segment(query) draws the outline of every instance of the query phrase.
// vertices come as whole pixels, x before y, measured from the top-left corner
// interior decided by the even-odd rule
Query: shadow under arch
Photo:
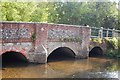
[[[90,52],[89,53],[89,57],[99,57],[103,56],[103,51],[101,47],[97,46],[93,48],[92,48]]]
[[[29,62],[25,55],[21,54],[23,53],[13,51],[9,51],[7,52],[6,52],[1,55],[0,56],[1,58],[2,56],[2,65],[3,69],[5,67],[22,67],[28,65],[28,61]]]
[[[67,47],[60,47],[56,49],[51,53],[49,54],[47,58],[47,62],[52,62],[66,60],[71,60],[75,59],[76,54],[75,54],[73,50]]]

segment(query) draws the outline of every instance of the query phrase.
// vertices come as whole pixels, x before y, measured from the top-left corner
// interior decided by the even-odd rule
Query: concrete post
[[[106,37],[108,37],[109,27],[107,31]]]
[[[112,33],[112,37],[115,37],[115,29],[113,27]]]
[[[101,29],[99,31],[100,38],[103,38],[103,27],[101,27]]]

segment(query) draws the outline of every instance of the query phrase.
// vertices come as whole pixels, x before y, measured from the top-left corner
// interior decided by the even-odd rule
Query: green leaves
[[[2,21],[29,21],[31,17],[30,16],[32,12],[34,12],[35,7],[34,3],[29,3],[15,2],[0,2],[1,9],[1,13]]]
[[[108,49],[106,55],[107,56],[112,58],[117,57],[115,58],[120,58],[120,38],[109,38],[105,40],[107,41],[105,42],[108,42],[107,46],[108,44]]]
[[[118,10],[116,6],[118,4],[111,2],[41,2],[37,3],[33,2],[0,2],[0,6],[1,14],[0,12],[1,21],[18,21],[35,22],[47,22],[52,23],[67,24],[78,25],[82,25],[86,24],[93,27],[101,27],[101,26],[105,28],[113,28],[120,29],[120,26],[118,25],[120,22],[120,18],[118,14]],[[95,1],[97,0],[93,0]]]

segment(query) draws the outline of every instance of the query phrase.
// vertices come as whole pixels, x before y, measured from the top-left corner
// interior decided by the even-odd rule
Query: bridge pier
[[[30,62],[41,63],[46,63],[47,61],[47,50],[44,46],[43,44],[41,45],[39,45],[35,47],[34,51],[29,53],[29,60]]]
[[[47,61],[46,53],[30,53],[28,57],[30,58],[28,58],[29,62],[38,63],[46,63]]]

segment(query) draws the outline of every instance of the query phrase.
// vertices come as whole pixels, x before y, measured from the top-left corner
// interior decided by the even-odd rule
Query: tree
[[[48,18],[48,9],[47,4],[49,3],[45,2],[40,2],[42,3],[37,3],[37,6],[35,7],[37,7],[35,11],[32,13],[31,20],[29,21],[36,22],[47,22]]]
[[[118,10],[115,2],[111,2],[108,0],[106,0],[110,2],[96,2],[97,0],[92,1],[94,2],[42,2],[38,3],[32,2],[24,2],[26,3],[20,2],[0,2],[1,14],[0,12],[1,20],[2,21],[21,21],[38,22],[47,22],[51,23],[66,24],[78,25],[82,25],[86,24],[92,27],[96,27],[113,28],[120,29],[118,23],[120,23],[120,15],[118,15]],[[74,0],[76,1],[78,0]]]
[[[1,10],[1,16],[0,14],[2,21],[29,21],[30,19],[31,14],[34,12],[36,5],[35,7],[35,3],[30,3],[32,2],[27,3],[19,2],[0,2]]]

